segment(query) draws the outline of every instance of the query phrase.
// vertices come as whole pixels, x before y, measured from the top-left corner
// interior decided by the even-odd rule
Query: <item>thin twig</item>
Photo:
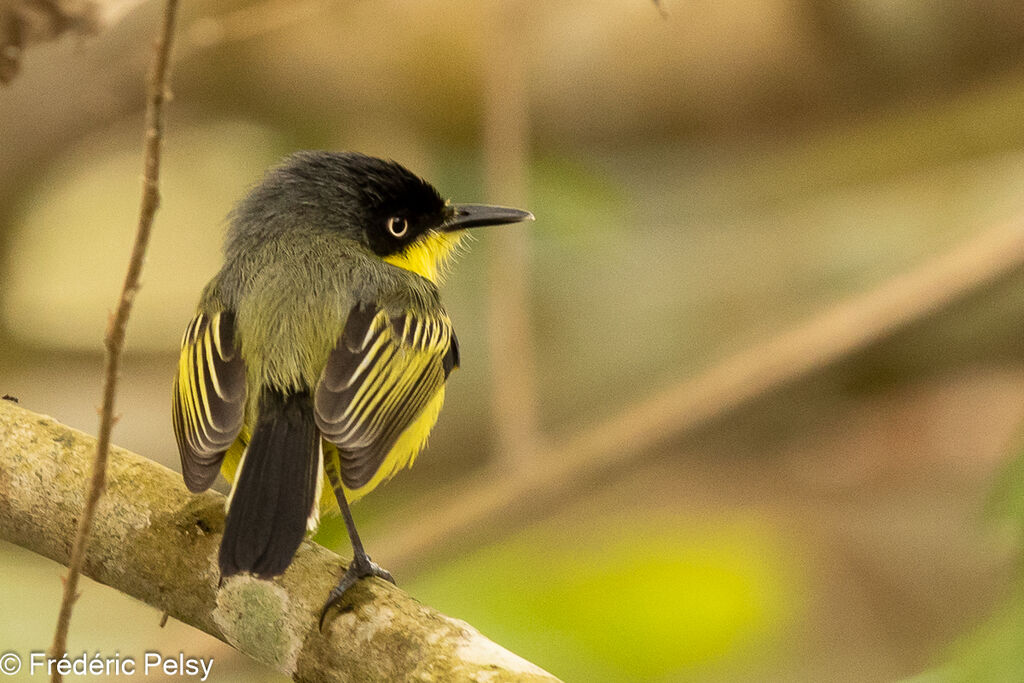
[[[763,344],[733,356],[692,379],[684,380],[617,414],[559,440],[538,458],[536,467],[514,472],[489,470],[460,482],[457,494],[441,498],[433,494],[413,503],[423,524],[407,524],[378,542],[378,547],[388,547],[387,565],[407,573],[428,564],[440,552],[451,552],[455,545],[469,546],[485,532],[492,541],[495,534],[517,528],[566,502],[568,497],[586,491],[585,481],[597,481],[606,473],[618,469],[724,415],[858,351],[1024,271],[1024,219],[987,232],[951,252],[892,279],[873,290],[851,298]]]
[[[144,154],[144,177],[139,221],[129,264],[115,314],[110,322],[105,338],[106,355],[99,431],[93,467],[69,562],[69,571],[64,583],[63,597],[51,651],[51,657],[61,657],[65,651],[70,620],[83,563],[91,525],[97,505],[104,491],[112,428],[116,420],[114,412],[118,376],[127,324],[135,297],[140,286],[140,276],[150,238],[152,225],[160,200],[158,185],[167,78],[178,0],[167,0],[149,81]],[[55,668],[52,680],[56,683],[63,679]]]

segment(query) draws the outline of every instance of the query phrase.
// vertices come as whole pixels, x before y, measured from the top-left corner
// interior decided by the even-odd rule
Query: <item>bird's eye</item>
[[[399,238],[403,237],[407,233],[408,227],[408,221],[402,217],[395,216],[388,219],[387,224],[387,229],[394,237]]]

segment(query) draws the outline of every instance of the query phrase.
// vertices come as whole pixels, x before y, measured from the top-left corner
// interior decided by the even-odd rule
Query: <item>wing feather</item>
[[[211,315],[200,312],[190,323],[183,336],[178,372],[174,383],[172,408],[174,429],[186,485],[193,492],[205,490],[215,479],[225,452],[237,437],[243,423],[246,392],[244,363],[236,349],[234,317],[231,311],[222,311]]]
[[[412,311],[389,316],[387,312],[375,306],[357,305],[351,310],[342,334],[330,356],[315,394],[314,409],[317,423],[324,437],[339,449],[343,482],[351,489],[360,488],[370,481],[402,434],[415,420],[443,385],[451,369],[457,362],[455,338],[447,315],[440,309],[429,313]]]

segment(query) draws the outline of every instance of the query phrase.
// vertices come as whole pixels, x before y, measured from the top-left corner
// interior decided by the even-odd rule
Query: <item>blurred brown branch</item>
[[[18,73],[24,51],[33,45],[57,39],[66,34],[90,35],[113,23],[142,0],[0,0],[0,84],[8,84]]]
[[[533,347],[528,303],[531,235],[528,223],[489,234],[487,323],[491,373],[493,377],[492,414],[496,436],[497,466],[515,470],[530,466],[540,447],[540,438]],[[488,197],[513,206],[525,206],[529,141],[529,113],[526,88],[524,31],[525,21],[523,3],[511,1],[492,4],[482,25],[490,27],[484,52],[486,78],[484,124],[484,141],[486,193]]]
[[[428,563],[438,552],[450,552],[455,544],[470,545],[485,531],[490,536],[517,528],[587,490],[586,484],[649,453],[653,448],[673,442],[714,419],[719,419],[757,399],[885,339],[919,321],[1024,272],[1024,219],[1016,223],[991,230],[956,250],[889,281],[874,290],[839,303],[831,309],[757,347],[733,356],[702,374],[668,388],[610,418],[559,440],[538,458],[536,467],[513,472],[489,470],[461,482],[459,491],[448,497],[428,496],[414,504],[424,523],[405,525],[378,544],[389,549],[388,565],[408,570]]]
[[[554,677],[489,640],[467,624],[437,612],[381,580],[362,581],[352,592],[352,608],[333,617],[322,634],[317,625],[324,597],[335,583],[342,563],[337,555],[309,541],[303,544],[285,575],[270,582],[247,576],[230,577],[221,587],[216,557],[224,525],[224,495],[212,492],[192,496],[185,488],[179,474],[141,456],[113,446],[110,454],[108,491],[96,511],[94,535],[85,556],[84,572],[94,579],[141,600],[212,635],[298,681],[439,680],[450,681],[556,681]],[[82,516],[85,497],[80,487],[97,446],[94,438],[5,400],[0,405],[0,538],[66,564],[77,517]]]
[[[163,107],[167,93],[167,77],[178,5],[178,0],[166,0],[161,28],[154,50],[154,60],[149,82],[146,121],[143,188],[138,225],[130,259],[115,313],[109,324],[105,340],[105,365],[98,439],[91,473],[87,481],[87,493],[68,563],[69,570],[64,582],[63,596],[50,657],[61,657],[66,650],[67,634],[94,515],[104,490],[112,430],[115,420],[114,412],[120,363],[124,345],[127,325],[135,298],[140,286],[140,279],[154,219],[160,200],[158,184],[164,121]],[[55,669],[51,679],[56,683],[63,679],[59,669]]]
[[[203,48],[233,42],[246,40],[302,23],[336,5],[330,0],[265,0],[220,14],[201,17],[192,22],[185,31],[188,47]]]

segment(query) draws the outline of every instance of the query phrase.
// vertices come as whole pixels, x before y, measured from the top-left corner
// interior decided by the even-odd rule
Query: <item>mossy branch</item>
[[[387,583],[374,579],[360,582],[347,597],[348,610],[334,613],[321,635],[317,627],[320,607],[344,565],[338,555],[310,542],[303,543],[287,573],[270,582],[246,576],[231,577],[218,589],[217,551],[224,525],[224,496],[211,492],[193,496],[186,490],[179,475],[158,464],[120,448],[111,447],[106,496],[98,503],[83,573],[202,630],[298,681],[440,680],[447,681],[555,681],[553,676],[492,642],[464,622],[440,614]],[[0,537],[66,565],[85,498],[83,486],[96,445],[96,439],[8,401],[0,401]]]

